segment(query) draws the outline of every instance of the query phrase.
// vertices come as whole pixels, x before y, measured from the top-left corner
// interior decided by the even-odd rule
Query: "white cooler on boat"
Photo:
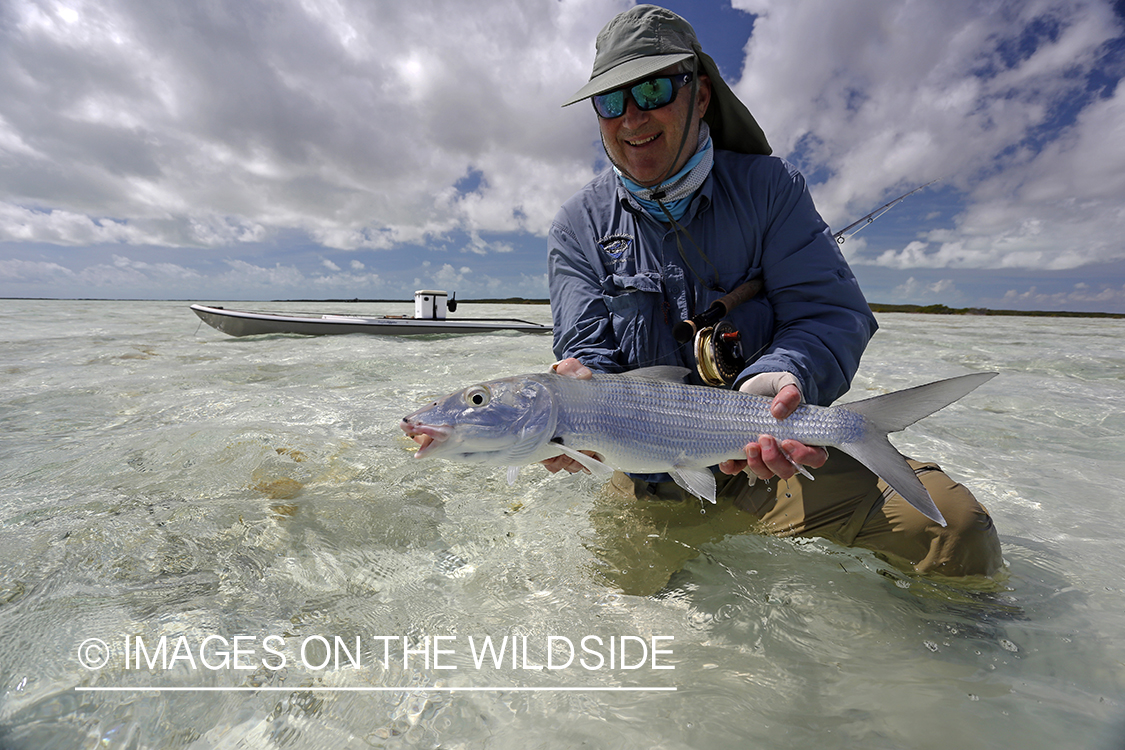
[[[447,292],[443,291],[423,290],[418,290],[414,292],[415,306],[415,312],[414,317],[418,319],[445,319],[447,306]]]

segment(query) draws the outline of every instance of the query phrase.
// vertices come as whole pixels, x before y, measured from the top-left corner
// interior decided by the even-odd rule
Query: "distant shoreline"
[[[942,304],[925,306],[913,305],[896,305],[876,303],[870,303],[870,307],[874,313],[904,313],[950,315],[1012,316],[1037,317],[1058,317],[1069,318],[1073,317],[1125,319],[1125,313],[1050,311],[995,310],[986,308],[950,308]]]
[[[951,308],[943,304],[926,305],[869,303],[871,310],[877,313],[900,313],[950,315],[1001,316],[1125,319],[1125,313],[1034,310],[1033,311],[980,308]],[[256,304],[293,302],[304,303],[345,304],[358,303],[397,304],[411,302],[403,299],[353,299],[295,299],[260,301],[246,300],[230,300],[237,303]],[[85,301],[108,302],[194,302],[199,300],[161,300],[127,299],[16,297],[0,297],[0,300],[27,301]],[[513,297],[506,298],[457,299],[458,304],[501,304],[524,305],[549,305],[549,300],[544,298],[534,299]]]

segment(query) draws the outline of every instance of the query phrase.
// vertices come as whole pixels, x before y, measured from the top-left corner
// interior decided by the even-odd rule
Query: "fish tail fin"
[[[929,518],[943,526],[947,523],[927,491],[903,456],[891,444],[887,438],[887,433],[899,431],[961,398],[998,374],[996,372],[971,374],[911,388],[856,402],[845,404],[840,407],[864,416],[873,428],[859,441],[838,446],[880,477],[914,507]]]
[[[861,442],[838,446],[873,472],[922,514],[944,527],[947,524],[943,516],[903,455],[897,451],[884,434],[871,433]]]
[[[880,430],[886,433],[900,431],[963,397],[998,374],[993,372],[971,374],[934,382],[842,405],[846,409],[863,415]]]

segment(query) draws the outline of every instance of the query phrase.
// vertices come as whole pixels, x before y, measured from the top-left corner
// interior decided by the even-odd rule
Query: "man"
[[[558,373],[589,378],[592,371],[619,372],[656,365],[696,366],[694,346],[676,341],[671,329],[744,283],[759,279],[763,292],[729,312],[726,319],[739,331],[748,363],[731,385],[742,391],[771,397],[774,417],[785,419],[803,402],[827,406],[848,390],[865,346],[878,327],[854,277],[813,203],[802,177],[792,166],[774,156],[759,125],[722,79],[712,59],[702,51],[691,26],[676,13],[643,4],[617,16],[600,32],[591,80],[563,105],[591,98],[608,160],[613,165],[564,204],[550,230],[548,262]],[[745,447],[746,461],[728,461],[719,467],[720,501],[749,514],[767,532],[787,536],[815,536],[868,549],[905,568],[954,576],[994,574],[1002,563],[998,538],[987,511],[934,464],[911,462],[949,524],[944,528],[922,515],[859,463],[844,454],[763,435]],[[659,476],[617,477],[614,484],[643,501],[688,501],[677,485]],[[549,470],[582,470],[572,459],[561,457],[544,462]],[[796,477],[798,463],[817,469],[815,483]],[[750,484],[742,471],[764,480]]]

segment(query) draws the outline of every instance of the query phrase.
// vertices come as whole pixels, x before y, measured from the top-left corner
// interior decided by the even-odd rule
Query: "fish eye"
[[[469,387],[464,393],[463,396],[464,401],[470,406],[477,407],[481,407],[487,405],[491,399],[491,395],[488,389],[484,386],[477,386]]]

